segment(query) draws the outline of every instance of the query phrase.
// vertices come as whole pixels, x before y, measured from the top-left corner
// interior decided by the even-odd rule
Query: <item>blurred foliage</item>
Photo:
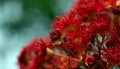
[[[3,27],[7,26],[6,27],[9,31],[9,33],[12,33],[19,32],[25,27],[29,26],[29,24],[24,22],[24,20],[20,20],[20,21],[13,23],[7,24],[3,24]]]
[[[39,13],[35,13],[37,12],[33,13],[33,14],[31,13],[35,11],[33,10],[36,9],[41,11],[39,12],[47,16],[50,20],[50,21],[46,23],[47,22],[43,22],[45,21],[42,22],[46,24],[46,28],[49,29],[50,27],[51,22],[55,17],[56,16],[53,10],[52,5],[53,4],[55,3],[55,0],[22,0],[23,6],[23,13],[24,11],[23,15],[24,17],[20,20],[14,23],[4,24],[2,25],[6,26],[7,29],[9,29],[10,33],[14,33],[19,32],[25,28],[30,26],[34,23],[28,21],[29,19],[30,21],[32,17],[32,19],[39,16]]]
[[[30,0],[32,1],[28,0],[23,0],[24,2],[23,1],[24,5],[24,10],[28,10],[32,8],[37,8],[41,10],[43,12],[41,13],[47,14],[52,20],[55,16],[52,6],[51,8],[51,5],[55,3],[55,0]]]

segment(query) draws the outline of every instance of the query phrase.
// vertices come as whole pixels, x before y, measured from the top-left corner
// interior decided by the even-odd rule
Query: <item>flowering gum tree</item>
[[[20,68],[21,69],[111,69],[115,66],[120,66],[120,0],[77,0],[70,10],[66,13],[62,15],[57,17],[53,22],[49,37],[43,38],[37,38],[35,39],[26,46],[23,49],[18,58],[18,64]]]

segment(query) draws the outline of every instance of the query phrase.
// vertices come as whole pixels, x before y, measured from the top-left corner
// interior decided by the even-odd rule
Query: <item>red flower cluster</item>
[[[19,64],[21,69],[30,69],[30,68],[34,69],[34,68],[38,69],[40,64],[42,64],[44,61],[44,59],[46,55],[46,47],[43,41],[42,42],[42,38],[41,40],[37,39],[36,39],[32,42],[30,43],[32,44],[27,45],[22,51],[19,57],[18,62],[19,60],[18,64]]]
[[[120,66],[120,44],[119,46],[115,46],[110,48],[111,49],[106,49],[103,55],[105,56],[107,62],[113,65],[114,67],[114,65],[119,66]]]
[[[120,20],[120,1],[118,0],[79,0],[73,5],[72,9],[65,14],[62,15],[56,18],[53,22],[52,28],[49,36],[47,37],[49,38],[37,39],[33,40],[30,44],[23,48],[23,49],[18,58],[18,63],[20,67],[20,69],[79,69],[84,68],[82,67],[89,69],[110,69],[114,67],[115,66],[120,66]]]
[[[94,34],[95,33],[100,33],[98,34],[104,33],[110,29],[110,21],[111,23],[110,19],[111,20],[109,15],[106,13],[99,13],[95,16],[97,17],[92,21],[92,26],[93,30],[95,30]]]

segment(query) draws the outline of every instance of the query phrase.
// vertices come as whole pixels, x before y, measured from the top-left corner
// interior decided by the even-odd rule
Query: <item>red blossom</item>
[[[110,30],[110,22],[111,24],[110,16],[105,13],[100,13],[98,14],[97,14],[95,19],[93,21],[92,19],[92,24],[91,28],[93,29],[94,33],[100,33],[98,34],[104,33]]]
[[[30,56],[24,51],[23,50],[18,58],[18,63],[20,67],[20,69],[27,69],[28,65],[29,67]]]
[[[44,41],[41,39],[35,39],[33,44],[35,44],[33,46],[35,54],[38,55],[43,56],[43,58],[46,54],[46,47]]]
[[[113,65],[114,66],[120,66],[120,45],[118,46],[114,46],[109,49],[106,49],[103,54],[103,55],[107,60],[107,61]]]
[[[104,5],[102,1],[98,0],[78,0],[78,1],[73,7],[73,8],[76,13],[77,14],[78,14],[83,17],[83,18],[88,16],[97,12],[101,12],[106,10]]]
[[[73,12],[69,12],[69,13],[58,18],[54,21],[53,25],[53,29],[57,29],[61,31],[62,33],[66,33],[76,31],[74,30],[78,29],[78,28],[81,23],[80,17],[79,19]]]
[[[70,34],[70,32],[67,36],[69,41],[70,40],[71,40],[80,46],[84,45],[88,42],[89,42],[93,34],[92,35],[92,30],[90,28],[90,23],[84,23],[86,24],[81,24],[79,27],[79,29]]]
[[[34,68],[38,69],[35,67],[40,67],[38,66],[42,63],[43,63],[45,55],[46,55],[46,49],[45,45],[43,41],[39,39],[36,39],[32,41],[29,45],[25,47],[18,58],[18,62],[20,67],[20,69],[25,69]],[[38,63],[39,65],[37,65]]]
[[[32,54],[31,53],[33,52],[32,47],[33,49],[32,44],[31,42],[30,44],[23,48],[23,49],[18,58],[18,63],[20,67],[20,69],[28,69],[30,65],[31,57],[32,59]]]
[[[52,43],[52,39],[51,41],[50,37],[48,37],[43,39],[42,39],[44,43],[46,48],[51,48],[49,49],[53,48]]]

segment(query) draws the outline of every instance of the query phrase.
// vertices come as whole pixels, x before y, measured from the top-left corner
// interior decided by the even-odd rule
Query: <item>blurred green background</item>
[[[76,1],[74,0],[0,0],[0,69],[19,69],[16,63],[17,63],[17,58],[20,52],[24,46],[30,42],[33,38],[37,37],[41,37],[41,38],[45,37],[49,35],[50,25],[52,24],[52,20],[57,16],[68,11],[72,5],[73,1]]]

